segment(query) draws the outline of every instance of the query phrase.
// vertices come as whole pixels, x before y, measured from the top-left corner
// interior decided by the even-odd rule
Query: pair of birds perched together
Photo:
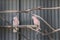
[[[17,28],[19,24],[19,20],[17,16],[13,17],[13,27],[15,27],[15,29],[13,29],[13,32],[17,32],[18,30],[18,28]],[[34,30],[38,31],[40,28],[40,22],[38,18],[34,15],[32,17],[34,24],[35,25],[37,25],[37,28]]]

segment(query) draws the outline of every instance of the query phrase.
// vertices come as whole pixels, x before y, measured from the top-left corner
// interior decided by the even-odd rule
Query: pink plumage
[[[38,17],[32,16],[33,22],[34,20],[34,25],[40,25],[40,21],[36,18]]]
[[[32,18],[35,26],[36,24],[38,27],[36,29],[37,32],[40,28],[40,22],[36,16],[32,16]]]
[[[13,32],[17,32],[18,31],[15,31],[19,29],[17,28],[19,24],[19,20],[17,16],[16,16],[14,17],[13,18],[13,27],[15,27],[15,29],[13,29]]]
[[[19,24],[19,20],[17,16],[16,15],[13,19],[13,24],[14,26],[18,26]]]

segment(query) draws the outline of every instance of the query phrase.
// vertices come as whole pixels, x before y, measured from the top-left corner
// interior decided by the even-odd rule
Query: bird
[[[17,28],[19,24],[19,20],[17,16],[13,17],[13,28],[14,26],[13,32],[17,32],[18,30],[18,28]]]
[[[37,31],[41,30],[40,26],[40,22],[38,18],[34,15],[32,17],[34,25],[37,25],[36,30]]]

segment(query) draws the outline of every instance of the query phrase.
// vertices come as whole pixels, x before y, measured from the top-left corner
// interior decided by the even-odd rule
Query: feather
[[[40,28],[41,31],[40,26],[40,22],[37,17],[33,15],[32,18],[35,26],[36,24],[37,26],[36,30],[37,32]]]
[[[13,32],[17,32],[18,28],[17,28],[19,24],[19,20],[17,16],[13,17],[13,27],[16,29],[13,29]]]

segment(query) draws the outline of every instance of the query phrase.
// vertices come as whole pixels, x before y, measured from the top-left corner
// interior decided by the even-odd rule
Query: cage
[[[60,35],[59,33],[60,33],[60,32],[57,32],[59,29],[60,31],[60,29],[57,28],[60,28],[60,15],[59,17],[60,13],[59,10],[60,12],[60,6],[59,8],[60,4],[60,0],[0,0],[0,40],[60,40],[59,36],[60,38],[59,34]],[[53,34],[45,35],[44,36],[39,33],[38,34],[37,36],[36,33],[36,32],[31,30],[31,29],[26,28],[29,27],[35,27],[37,26],[33,24],[31,12],[33,14],[39,15],[39,18],[41,16],[44,20],[48,22],[54,29],[58,29],[53,31],[46,25],[47,23],[46,22],[44,23],[45,22],[39,19],[41,24],[41,29],[43,30],[38,30],[45,33],[49,33],[49,32]],[[13,22],[13,17],[16,16],[17,14],[17,18],[18,17],[20,21],[19,26],[19,31],[15,33],[13,31],[13,26],[12,28],[13,24],[12,26]],[[30,11],[27,9],[32,9]],[[11,28],[8,27],[11,26]],[[42,7],[42,11],[41,9]],[[40,8],[39,9],[39,7],[40,7]],[[46,9],[48,10],[45,10]],[[11,11],[10,12],[10,10],[11,10]],[[14,11],[13,12],[13,10],[14,10]],[[22,11],[22,12],[21,13],[21,11]],[[45,31],[46,30],[48,31]]]

